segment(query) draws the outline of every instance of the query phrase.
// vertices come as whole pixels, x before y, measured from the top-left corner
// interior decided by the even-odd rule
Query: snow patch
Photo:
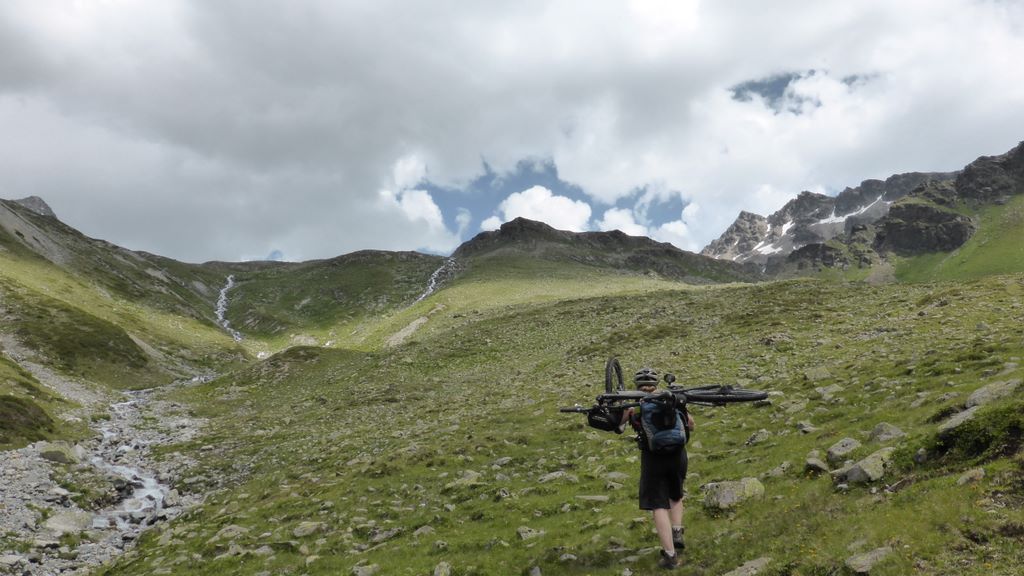
[[[854,212],[841,216],[836,216],[834,207],[831,214],[828,218],[818,221],[817,224],[832,224],[845,222],[847,218],[854,216],[861,215],[880,202],[882,202],[883,195],[880,195],[877,199],[870,204],[865,206]]]

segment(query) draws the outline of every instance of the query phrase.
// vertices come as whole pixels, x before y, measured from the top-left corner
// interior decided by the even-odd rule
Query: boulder
[[[888,447],[877,451],[853,465],[845,474],[845,482],[852,484],[864,484],[877,481],[883,477],[887,466],[891,460],[896,448]]]
[[[1014,393],[1022,383],[1022,379],[1016,379],[1007,381],[994,382],[979,388],[970,395],[966,403],[967,408],[981,406],[1010,395]]]
[[[43,526],[50,531],[57,537],[67,534],[75,534],[90,529],[92,525],[93,514],[81,511],[70,511],[57,514],[49,518],[44,522]]]
[[[882,547],[850,557],[845,562],[846,567],[853,572],[857,574],[869,574],[872,568],[892,552],[891,547]]]
[[[951,416],[938,425],[938,434],[941,439],[946,439],[953,435],[956,429],[965,423],[973,419],[980,407],[974,406]]]
[[[436,565],[433,572],[433,576],[451,576],[452,572],[452,567],[448,562],[442,561]]]
[[[895,426],[885,422],[883,422],[876,425],[873,429],[870,436],[871,441],[882,443],[905,437],[906,435],[902,430]]]
[[[71,464],[78,463],[79,459],[73,448],[68,444],[64,442],[44,442],[39,444],[39,452],[41,457],[52,462],[63,464]]]
[[[820,474],[829,472],[829,468],[826,463],[818,458],[814,458],[808,457],[805,462],[804,470],[809,473],[816,474]]]
[[[822,401],[828,401],[832,400],[835,395],[843,390],[843,388],[836,384],[825,387],[818,387],[814,389],[821,397]]]
[[[742,480],[717,482],[707,484],[702,487],[704,494],[704,506],[711,509],[726,510],[734,507],[748,499],[762,497],[765,491],[763,484],[755,478],[743,478]]]
[[[833,466],[837,465],[843,462],[847,456],[859,448],[862,444],[855,439],[849,438],[844,438],[836,443],[828,449],[826,456],[826,460]]]
[[[303,521],[292,531],[295,538],[302,538],[324,531],[326,525],[321,522]]]

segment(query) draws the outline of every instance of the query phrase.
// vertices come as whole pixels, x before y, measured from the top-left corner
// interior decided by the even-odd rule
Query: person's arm
[[[625,429],[626,426],[630,421],[634,413],[634,408],[629,408],[623,411],[621,420],[618,429],[618,433],[622,433]]]

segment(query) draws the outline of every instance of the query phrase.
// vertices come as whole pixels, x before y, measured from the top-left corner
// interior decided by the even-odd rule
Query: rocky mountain
[[[557,230],[543,223],[518,217],[494,231],[482,232],[459,247],[451,256],[457,261],[472,265],[473,260],[513,254],[524,255],[550,261],[562,261],[634,273],[653,273],[665,278],[700,284],[727,281],[748,281],[761,279],[758,267],[720,260],[682,250],[668,243],[657,242],[647,237],[630,236],[620,231],[579,233]]]
[[[721,259],[744,263],[754,263],[764,266],[771,260],[778,260],[807,245],[821,243],[841,235],[848,234],[858,225],[874,222],[886,215],[895,201],[905,196],[917,187],[929,182],[951,182],[957,173],[906,173],[892,176],[885,180],[866,180],[854,188],[847,188],[835,197],[804,191],[768,218],[748,212],[741,212],[736,221],[719,237],[702,250],[701,254]]]

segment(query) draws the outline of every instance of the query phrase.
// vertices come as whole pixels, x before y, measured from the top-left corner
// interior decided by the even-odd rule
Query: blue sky
[[[983,0],[838,1],[662,0],[593,1],[537,0],[503,3],[296,0],[259,2],[7,0],[0,7],[0,198],[43,197],[64,221],[93,237],[187,261],[326,258],[362,249],[419,250],[446,254],[477,233],[516,216],[534,217],[566,230],[624,230],[697,251],[724,231],[741,210],[768,215],[803,190],[827,193],[900,172],[957,170],[981,155],[1004,153],[1024,138],[1024,70],[1024,3]]]

